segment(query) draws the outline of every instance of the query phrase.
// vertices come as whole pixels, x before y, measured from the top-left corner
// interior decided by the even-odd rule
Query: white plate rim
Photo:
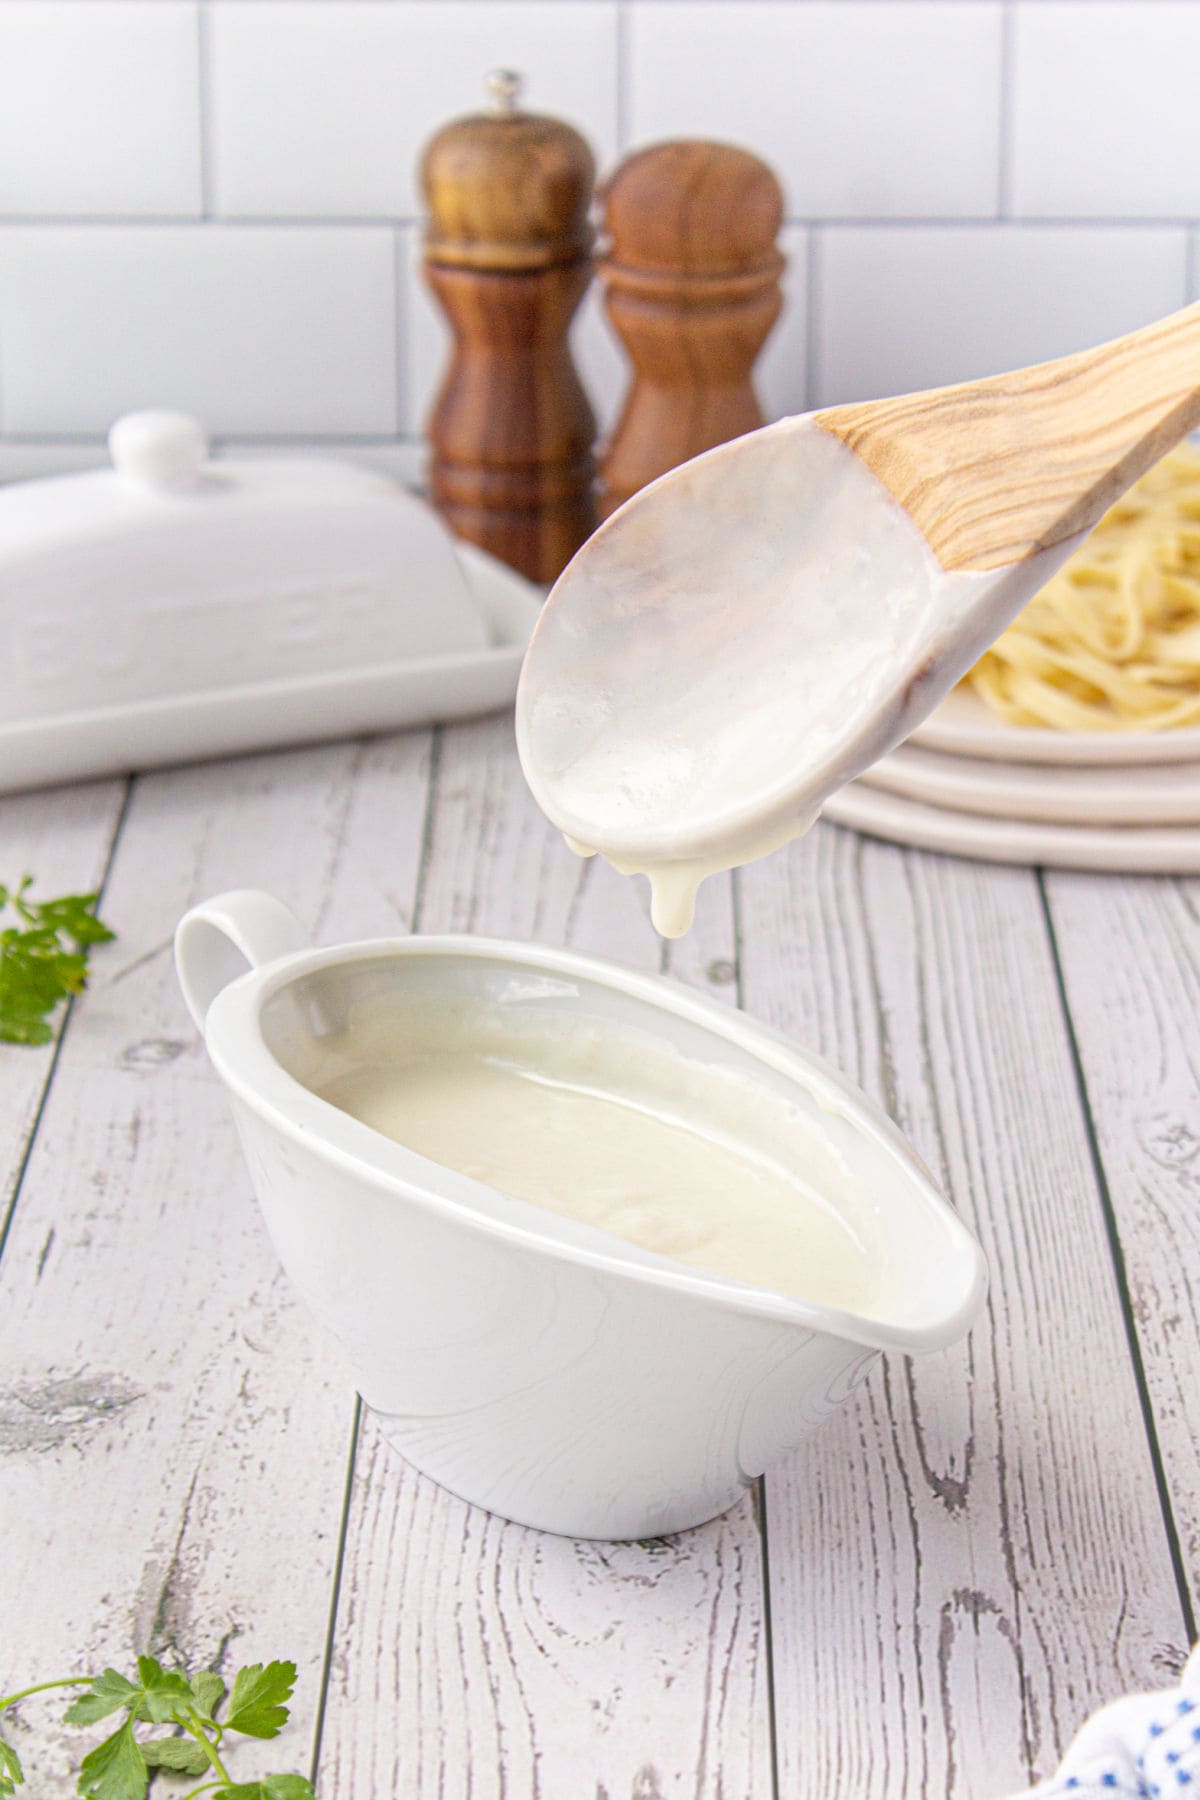
[[[1080,827],[990,818],[931,807],[854,781],[827,801],[822,815],[834,823],[891,842],[990,862],[1113,873],[1184,875],[1200,874],[1200,828]]]
[[[1074,826],[1156,826],[1200,824],[1200,762],[1115,767],[1110,765],[1052,766],[958,757],[909,742],[881,759],[858,777],[864,784],[934,807],[988,817]]]
[[[940,752],[979,759],[1039,763],[1045,766],[1078,765],[1134,766],[1200,760],[1200,725],[1159,732],[1081,733],[1012,725],[992,712],[978,695],[960,685],[911,733],[907,742]]]

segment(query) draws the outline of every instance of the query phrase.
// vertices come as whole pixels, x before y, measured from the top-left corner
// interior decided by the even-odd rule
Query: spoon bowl
[[[1074,545],[1075,539],[1012,570],[947,574],[912,521],[854,453],[807,415],[783,421],[705,453],[642,490],[604,524],[560,577],[535,629],[517,692],[517,739],[525,775],[540,806],[579,848],[598,848],[618,866],[688,890],[705,874],[763,853],[806,829],[829,793],[900,741],[937,702]],[[671,929],[669,900],[655,921]]]
[[[621,869],[650,873],[659,929],[685,930],[695,885],[704,874],[760,856],[806,828],[829,795],[910,733],[1063,562],[1117,495],[1200,418],[1200,305],[1097,350],[965,386],[788,418],[707,452],[648,485],[607,520],[571,561],[551,593],[526,654],[517,699],[517,744],[530,789],[546,813],[584,853],[599,850]]]

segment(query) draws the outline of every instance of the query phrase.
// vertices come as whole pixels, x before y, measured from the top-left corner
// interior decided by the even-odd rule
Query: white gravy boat
[[[799,1444],[851,1391],[880,1353],[941,1349],[966,1333],[985,1299],[984,1257],[889,1119],[835,1071],[743,1016],[667,982],[568,951],[466,937],[404,937],[312,950],[296,918],[267,894],[237,890],[191,910],[177,928],[176,961],[184,995],[230,1096],[253,1182],[279,1257],[314,1315],[342,1345],[357,1385],[391,1443],[416,1466],[459,1496],[523,1524],[580,1537],[642,1538],[694,1526],[728,1509],[765,1466]],[[358,1008],[455,1008],[495,1031],[561,1021],[653,1034],[673,1051],[776,1090],[829,1133],[876,1206],[896,1297],[885,1318],[859,1316],[698,1270],[444,1168],[380,1134],[311,1091],[328,1067],[327,1040],[359,1012]]]

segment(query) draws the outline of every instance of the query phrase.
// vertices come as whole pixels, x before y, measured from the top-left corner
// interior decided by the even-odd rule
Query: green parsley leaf
[[[22,912],[28,921],[72,940],[80,947],[113,940],[115,934],[96,917],[94,910],[99,894],[94,894],[67,896],[56,900],[39,903],[30,903]]]
[[[202,1720],[212,1721],[215,1710],[226,1692],[224,1680],[215,1671],[204,1671],[192,1678],[190,1684],[196,1710]]]
[[[24,1781],[24,1773],[19,1756],[14,1746],[4,1739],[0,1737],[0,1795],[11,1796]]]
[[[186,1676],[179,1672],[167,1672],[154,1657],[142,1656],[136,1660],[141,1692],[135,1716],[153,1723],[174,1722],[178,1708],[192,1704],[192,1692]]]
[[[122,1708],[135,1706],[140,1696],[140,1689],[109,1666],[92,1683],[90,1691],[76,1699],[69,1707],[64,1716],[66,1723],[82,1725],[95,1723]]]
[[[77,1792],[88,1800],[144,1800],[148,1784],[147,1766],[141,1750],[134,1737],[132,1718],[128,1718],[117,1731],[86,1755],[82,1761]]]
[[[32,878],[25,877],[15,890],[0,885],[0,912],[9,907],[20,923],[0,930],[0,1040],[30,1045],[45,1043],[54,1035],[48,1018],[62,999],[81,992],[86,985],[89,947],[111,939],[114,934],[95,915],[98,894],[73,895],[38,903],[27,898]]]
[[[139,1746],[147,1766],[152,1769],[159,1768],[199,1776],[209,1770],[211,1765],[201,1744],[187,1736],[169,1736],[142,1740]]]
[[[272,1774],[257,1782],[236,1784],[218,1789],[214,1800],[314,1800],[314,1791],[306,1778],[293,1774]]]
[[[288,1711],[285,1704],[291,1697],[296,1677],[296,1665],[292,1662],[275,1661],[265,1666],[258,1664],[249,1665],[237,1673],[230,1696],[227,1713],[222,1722],[226,1730],[232,1730],[259,1738],[273,1738],[287,1721]]]
[[[191,1704],[193,1696],[188,1680],[180,1673],[165,1671],[155,1658],[146,1656],[137,1659],[138,1680],[135,1684],[110,1667],[93,1681],[91,1691],[78,1698],[65,1713],[66,1723],[87,1724],[96,1722],[123,1708],[127,1709],[133,1718],[153,1723],[174,1723],[178,1707]]]
[[[181,1669],[168,1670],[152,1655],[137,1657],[136,1681],[107,1666],[97,1677],[63,1677],[12,1693],[0,1703],[0,1712],[45,1690],[88,1683],[88,1691],[74,1699],[64,1717],[71,1724],[90,1725],[123,1711],[122,1724],[82,1758],[76,1791],[87,1800],[145,1800],[153,1771],[202,1779],[202,1790],[233,1800],[316,1800],[309,1779],[296,1773],[275,1773],[250,1783],[234,1783],[226,1772],[213,1781],[215,1751],[226,1729],[257,1738],[274,1738],[286,1722],[297,1669],[293,1661],[250,1664],[239,1671],[227,1699],[224,1679],[212,1669],[190,1676]],[[0,1737],[0,1800],[13,1800],[26,1777],[15,1747]],[[181,1727],[139,1740],[135,1732],[143,1723]],[[214,1717],[224,1700],[226,1716],[219,1724]],[[0,887],[0,905],[13,898]],[[13,902],[22,902],[23,888]]]

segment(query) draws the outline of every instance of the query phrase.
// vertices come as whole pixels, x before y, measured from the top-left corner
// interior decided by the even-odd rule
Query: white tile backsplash
[[[0,6],[0,215],[199,214],[201,204],[197,6],[177,0],[89,0],[5,0]]]
[[[1019,4],[1015,14],[1012,185],[1014,211],[1031,216],[1194,218],[1200,208],[1200,7],[1188,0],[1139,0],[1138,5],[1099,0],[1056,0],[1054,4]]]
[[[807,405],[808,380],[807,353],[808,315],[808,231],[792,225],[784,229],[778,242],[788,262],[782,280],[784,308],[756,364],[754,376],[760,402],[768,418],[803,412]]]
[[[416,215],[421,208],[415,169],[425,140],[447,119],[484,106],[484,75],[497,65],[517,67],[525,74],[529,107],[562,114],[584,132],[601,160],[611,160],[616,144],[616,6],[608,0],[546,4],[544,0],[437,0],[262,0],[252,7],[233,0],[211,0],[210,13],[214,209],[225,215]]]
[[[14,442],[0,442],[0,484],[21,480],[31,480],[70,474],[106,466],[109,460],[106,444],[102,438],[68,443],[42,443],[25,439]]]
[[[388,227],[282,228],[157,226],[0,227],[0,402],[4,431],[40,435],[103,432],[119,412],[155,403],[194,410],[213,433],[390,434],[399,428],[395,371],[394,236]]]
[[[760,360],[756,379],[768,413],[972,375],[1095,341],[1179,304],[1200,266],[1200,0],[281,0],[0,0],[0,436],[0,476],[70,467],[99,454],[110,418],[147,401],[192,406],[219,437],[287,447],[327,442],[410,475],[447,344],[445,328],[420,284],[415,160],[438,125],[480,104],[482,74],[500,63],[526,71],[530,105],[571,119],[593,142],[602,171],[633,144],[672,134],[727,136],[772,161],[788,194],[786,311]],[[576,355],[605,430],[627,387],[628,369],[593,288],[575,325]]]
[[[951,383],[1048,359],[1119,335],[1185,304],[1187,279],[1187,235],[1182,229],[1024,226],[825,228],[817,245],[815,404],[829,404]]]
[[[668,5],[650,0],[632,7],[629,20],[629,122],[635,143],[673,136],[715,136],[749,144],[773,162],[784,181],[791,216],[987,216],[994,210],[999,179],[1001,6],[984,0],[808,0],[796,6],[773,0],[707,0],[706,4]]]

